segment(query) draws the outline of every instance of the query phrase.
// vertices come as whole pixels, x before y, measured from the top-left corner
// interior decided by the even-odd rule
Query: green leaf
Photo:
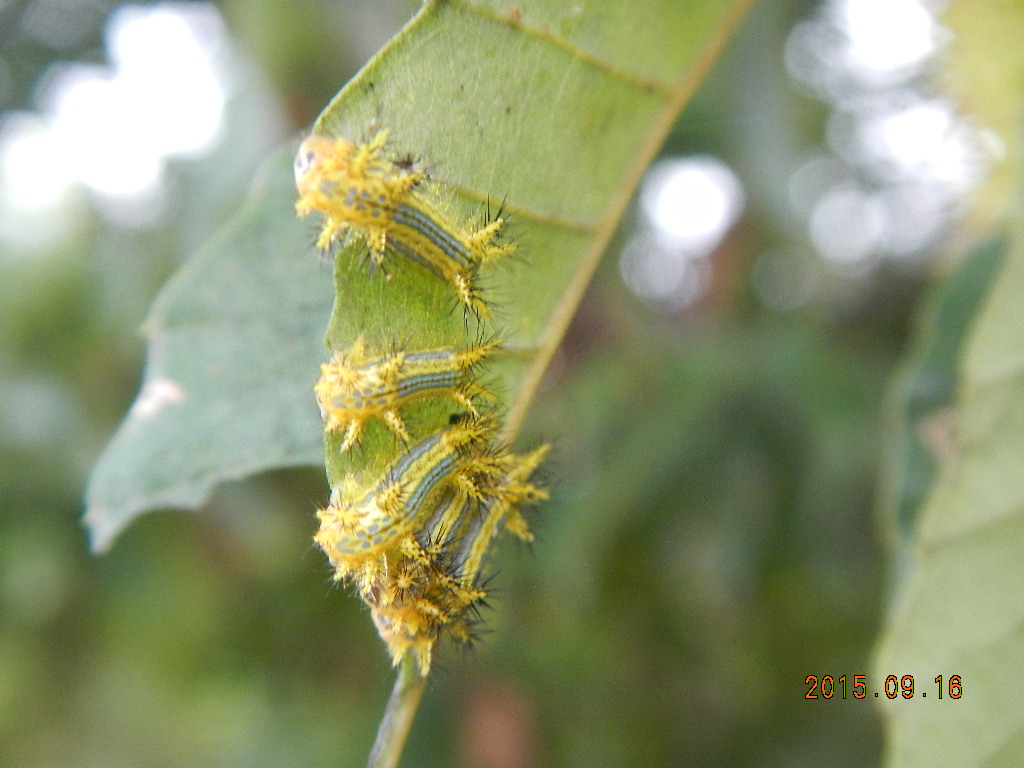
[[[949,402],[942,419],[930,419],[932,429],[904,435],[905,445],[930,430],[931,459],[924,456],[920,445],[905,452],[890,493],[890,529],[893,533],[895,594],[876,651],[868,690],[877,691],[888,723],[887,767],[894,768],[941,765],[995,768],[1024,765],[1024,716],[1015,682],[1024,666],[1024,485],[1020,480],[1024,457],[1024,351],[1019,338],[1024,322],[1024,239],[1020,129],[1024,115],[1024,58],[1018,41],[1024,32],[1024,5],[1018,0],[951,4],[944,20],[957,32],[946,75],[977,121],[1002,139],[1007,158],[979,191],[972,223],[987,237],[1005,230],[1008,234],[975,251],[951,281],[925,338],[918,383],[934,383],[932,406]],[[915,698],[887,700],[882,686],[888,675],[915,677]],[[926,426],[927,399],[910,388],[906,408],[911,425]],[[949,680],[959,675],[963,697],[950,700]]]
[[[877,650],[871,684],[879,693],[887,675],[914,675],[917,691],[915,699],[888,701],[880,694],[889,722],[889,766],[1018,766],[1024,763],[1024,718],[1015,681],[1024,665],[1024,485],[1020,480],[1024,459],[1024,353],[1018,337],[1024,324],[1024,236],[1018,232],[1011,240],[1007,260],[973,326],[962,362],[955,417],[936,483],[918,521],[912,550],[906,553],[902,585]],[[949,699],[948,680],[955,674],[963,680],[963,697],[958,700]],[[932,681],[943,676],[943,699],[938,700],[939,686]]]
[[[940,286],[929,307],[923,312],[917,348],[894,387],[890,434],[894,437],[887,461],[880,503],[881,527],[888,543],[896,549],[898,558],[913,535],[918,515],[936,478],[937,458],[949,453],[947,447],[955,413],[954,400],[958,386],[958,363],[974,318],[1005,258],[1008,241],[1000,237],[974,250]]]
[[[501,336],[515,353],[500,364],[501,391],[511,396],[505,436],[512,438],[634,189],[682,107],[750,2],[727,5],[664,0],[637,6],[629,3],[533,3],[521,15],[499,2],[441,2],[429,4],[339,95],[318,119],[314,132],[366,140],[376,127],[388,127],[395,149],[426,160],[433,178],[458,197],[453,202],[464,220],[501,205],[512,219],[511,232],[521,254],[508,265],[495,265],[482,279],[501,319],[495,326],[471,331],[472,336]],[[335,312],[328,333],[329,347],[344,348],[358,335],[380,331],[425,345],[466,345],[467,335],[461,312],[437,311],[452,306],[449,288],[428,277],[423,281],[415,270],[396,263],[388,285],[368,289],[361,280],[356,248],[338,259]],[[329,473],[335,480],[355,465],[389,455],[375,449],[387,435],[368,433],[365,454],[330,460]]]
[[[535,2],[522,7],[502,2],[450,2],[430,2],[336,98],[317,122],[316,132],[365,140],[383,126],[391,130],[394,145],[419,155],[454,196],[452,207],[468,218],[504,204],[521,256],[485,275],[486,287],[502,321],[497,330],[514,351],[495,374],[513,398],[505,432],[513,435],[641,176],[677,117],[753,0],[713,3],[702,0],[654,0],[650,2]],[[327,326],[329,283],[309,245],[309,227],[289,220],[295,196],[290,172],[281,160],[272,165],[269,185],[219,244],[206,251],[170,285],[154,311],[148,382],[166,378],[183,384],[189,397],[147,421],[131,414],[96,469],[89,489],[87,518],[97,546],[103,546],[138,513],[157,506],[198,506],[216,482],[270,467],[322,461],[321,429],[311,389],[325,354],[313,337]],[[437,313],[452,306],[451,295],[398,265],[372,277],[350,248],[335,261],[338,298],[328,331],[329,347],[345,346],[367,327],[406,342],[411,335],[439,342],[466,338],[461,313]],[[244,274],[253,292],[234,291],[203,303],[211,287]],[[207,321],[197,331],[177,330],[173,322],[195,324],[195,314]]]
[[[217,483],[277,467],[313,464],[322,461],[321,419],[310,393],[323,352],[323,325],[331,304],[329,269],[308,254],[308,231],[295,218],[292,206],[291,150],[281,152],[269,162],[245,207],[225,230],[169,281],[157,298],[143,329],[148,339],[148,363],[140,395],[93,470],[86,492],[86,517],[94,549],[103,550],[132,519],[144,511],[167,507],[198,507]]]

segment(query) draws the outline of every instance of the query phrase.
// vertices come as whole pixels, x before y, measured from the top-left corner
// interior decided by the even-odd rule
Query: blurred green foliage
[[[714,257],[720,279],[706,301],[682,315],[660,315],[626,293],[611,257],[602,266],[526,425],[530,437],[559,436],[550,476],[554,500],[542,509],[532,550],[502,552],[489,634],[468,657],[443,653],[407,750],[405,765],[727,766],[876,764],[881,754],[880,726],[871,701],[804,701],[806,675],[863,675],[881,611],[883,562],[872,519],[884,388],[902,353],[921,278],[893,269],[836,289],[841,298],[785,312],[764,308],[750,289],[754,255],[767,249],[804,254],[808,246],[776,213],[790,158],[820,141],[821,112],[793,92],[784,75],[782,48],[790,24],[812,6],[767,1],[746,24],[676,129],[665,152],[711,151],[726,159],[749,185],[746,218]],[[331,585],[324,558],[312,547],[313,510],[327,498],[322,469],[278,472],[222,487],[203,513],[160,512],[135,523],[103,558],[90,557],[79,519],[85,474],[133,399],[143,358],[136,330],[156,289],[187,253],[211,234],[243,194],[255,164],[234,156],[175,169],[179,204],[158,232],[131,233],[96,220],[66,249],[30,259],[0,254],[0,766],[326,766],[359,764],[368,751],[392,678],[384,652],[360,603]],[[270,4],[262,15],[240,1],[220,5],[239,43],[267,70],[296,131],[302,129],[360,62],[317,22],[325,12],[347,22],[351,37],[386,38],[370,10],[309,1]],[[217,207],[197,220],[187,201],[218,179]],[[755,116],[769,106],[791,115],[768,136]],[[503,764],[485,756],[500,734],[506,741]],[[38,68],[17,75],[20,92],[29,93]]]

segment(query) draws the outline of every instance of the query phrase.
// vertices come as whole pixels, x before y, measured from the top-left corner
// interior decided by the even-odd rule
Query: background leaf
[[[890,429],[891,449],[887,456],[879,512],[881,532],[898,559],[903,556],[915,533],[919,514],[936,480],[939,461],[951,452],[949,444],[955,421],[955,400],[959,386],[959,361],[979,308],[987,296],[996,275],[1004,262],[1008,245],[1005,238],[998,238],[975,249],[953,273],[940,283],[931,304],[921,310],[918,346],[893,388]]]
[[[1024,562],[1024,488],[1019,479],[1024,460],[1024,363],[1017,337],[1024,315],[1019,298],[1024,288],[1024,242],[1019,235],[1011,240],[1007,262],[1000,272],[986,306],[977,317],[962,364],[962,381],[941,457],[939,478],[918,520],[911,548],[903,553],[897,599],[880,641],[872,681],[879,692],[886,676],[914,674],[920,699],[884,701],[890,724],[889,766],[914,766],[947,763],[970,766],[1016,766],[1024,759],[1024,720],[1009,682],[1024,665]],[[950,700],[947,688],[941,701],[933,678],[941,675],[946,686],[951,675],[960,675],[964,689],[962,700]]]
[[[951,4],[946,20],[958,33],[945,77],[978,120],[1002,142],[1003,157],[978,194],[971,218],[975,233],[1009,233],[972,253],[948,284],[936,315],[923,331],[924,362],[904,397],[915,433],[904,433],[908,472],[897,463],[894,488],[901,501],[890,507],[889,531],[894,533],[893,603],[878,642],[871,681],[879,693],[887,675],[914,675],[917,690],[914,700],[880,698],[888,723],[887,765],[893,768],[945,764],[996,768],[1024,763],[1024,719],[1012,682],[1024,667],[1024,491],[1019,472],[1024,463],[1024,356],[1019,339],[1024,317],[1024,229],[1022,219],[1020,126],[1024,117],[1024,61],[1018,41],[1024,30],[1024,6],[1018,2],[964,3]],[[950,403],[940,417],[922,421],[923,388],[933,384],[933,404]],[[956,674],[963,682],[962,699],[949,699],[949,678]],[[942,675],[942,700],[934,679]]]

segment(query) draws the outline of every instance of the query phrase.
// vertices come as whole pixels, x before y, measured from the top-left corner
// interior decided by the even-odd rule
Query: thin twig
[[[407,654],[401,665],[393,690],[384,713],[368,763],[368,768],[396,768],[400,759],[406,739],[428,679],[421,675],[412,654]]]

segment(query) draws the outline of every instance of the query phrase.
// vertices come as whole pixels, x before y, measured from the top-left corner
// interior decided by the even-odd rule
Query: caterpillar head
[[[332,139],[313,133],[301,143],[297,151],[293,166],[296,184],[300,197],[305,196],[315,189],[324,174],[327,165],[336,166],[344,166],[356,146],[345,139]]]

